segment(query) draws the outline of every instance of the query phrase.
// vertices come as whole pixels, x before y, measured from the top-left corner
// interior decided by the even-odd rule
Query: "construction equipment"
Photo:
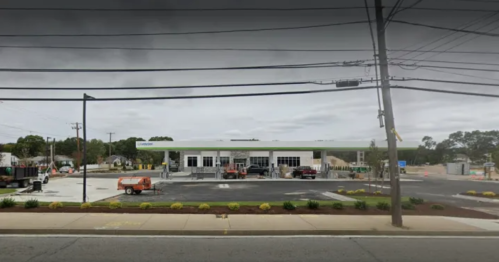
[[[150,177],[120,177],[118,180],[118,190],[125,190],[126,195],[139,194],[145,190],[153,190],[153,188]]]

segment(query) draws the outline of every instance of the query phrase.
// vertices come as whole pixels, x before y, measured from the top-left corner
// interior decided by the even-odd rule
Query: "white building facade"
[[[249,140],[245,141],[140,141],[135,143],[138,150],[157,151],[165,151],[165,159],[169,159],[169,151],[180,151],[179,169],[187,171],[196,168],[203,168],[205,172],[215,172],[217,163],[220,162],[220,166],[224,166],[227,164],[234,164],[238,166],[245,166],[253,164],[271,168],[285,165],[292,167],[313,165],[313,151],[321,151],[321,170],[326,168],[327,162],[327,151],[369,151],[370,141],[256,141]],[[397,146],[398,150],[413,150],[418,148],[420,142],[413,142],[406,141],[399,142]],[[376,146],[381,150],[387,150],[387,141],[379,141]]]

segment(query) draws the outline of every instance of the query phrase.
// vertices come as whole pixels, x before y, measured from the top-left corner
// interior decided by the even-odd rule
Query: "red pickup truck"
[[[315,179],[317,172],[317,171],[313,169],[309,166],[300,166],[294,169],[292,174],[293,176],[293,178],[298,178],[297,177],[302,179],[310,177],[310,178]]]

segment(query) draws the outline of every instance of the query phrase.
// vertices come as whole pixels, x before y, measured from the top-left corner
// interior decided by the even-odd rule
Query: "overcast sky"
[[[113,140],[135,136],[147,139],[153,136],[170,136],[177,140],[202,140],[248,138],[267,140],[357,140],[384,139],[385,134],[377,119],[377,96],[374,90],[287,96],[183,100],[117,102],[88,102],[87,113],[88,138],[108,139],[107,132],[114,132]],[[0,34],[88,34],[204,31],[299,26],[367,20],[365,9],[350,10],[298,11],[136,12],[28,11],[0,10]],[[145,51],[105,50],[30,49],[0,48],[0,68],[160,68],[250,66],[373,59],[373,52],[308,52]],[[373,49],[367,23],[334,27],[294,30],[218,34],[116,37],[0,37],[0,45],[45,46],[60,46],[190,48]],[[375,77],[374,68],[341,67],[300,69],[139,73],[18,73],[0,72],[0,86],[29,87],[97,87],[191,85],[274,82],[311,80],[321,81]],[[440,141],[452,132],[460,130],[486,130],[499,128],[498,99],[461,96],[392,89],[393,105],[397,130],[404,140],[419,140],[427,134]],[[70,123],[82,121],[82,102],[25,102],[3,101],[0,105],[0,143],[12,142],[30,133],[62,139],[76,135]],[[247,8],[364,6],[362,0],[338,1],[138,1],[43,1],[3,0],[0,7],[119,8]],[[427,49],[443,50],[453,47],[451,51],[497,51],[499,38],[457,33],[429,45],[433,41],[450,33],[446,31],[391,23],[387,30],[388,49],[416,49],[423,46]],[[446,11],[406,10],[395,17],[400,20],[457,28],[483,17],[467,30],[499,32],[499,15],[484,19],[491,13]],[[265,92],[324,89],[336,86],[304,85],[293,86],[233,87],[229,88],[131,91],[89,91],[95,97],[140,97]],[[426,69],[404,70],[398,67],[390,67],[390,75],[394,77],[412,77],[493,83],[499,83],[499,73],[442,69],[443,73]],[[424,0],[416,7],[499,9],[499,4],[456,0]],[[425,53],[414,59],[423,59],[494,63],[498,55]],[[0,91],[0,97],[36,97],[81,98],[84,91]],[[422,82],[392,82],[410,86],[499,94],[499,88]],[[390,58],[413,58],[420,53],[397,52],[389,54]],[[494,69],[498,67],[435,63],[419,63],[426,65],[477,67]],[[396,1],[383,1],[388,7]],[[405,6],[416,2],[405,0]]]

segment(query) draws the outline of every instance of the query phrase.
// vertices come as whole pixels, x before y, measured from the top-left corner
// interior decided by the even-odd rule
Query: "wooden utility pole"
[[[76,129],[77,145],[77,163],[78,169],[77,167],[78,172],[80,171],[81,157],[80,147],[79,138],[79,131],[82,127],[81,128],[80,123],[76,122],[77,123],[72,123],[72,124],[76,125],[72,127],[72,129]]]
[[[388,149],[390,178],[391,196],[392,224],[393,225],[401,228],[403,224],[401,208],[401,203],[400,180],[399,176],[396,137],[393,110],[392,106],[390,88],[386,45],[385,34],[385,22],[383,16],[383,11],[382,0],[375,0],[376,15],[378,46],[378,50],[380,65],[380,72],[382,96],[385,120],[385,128],[387,137]]]
[[[107,133],[109,134],[109,160],[108,158],[109,169],[111,169],[111,149],[112,151],[111,145],[112,139],[112,135],[116,133],[111,132]]]

